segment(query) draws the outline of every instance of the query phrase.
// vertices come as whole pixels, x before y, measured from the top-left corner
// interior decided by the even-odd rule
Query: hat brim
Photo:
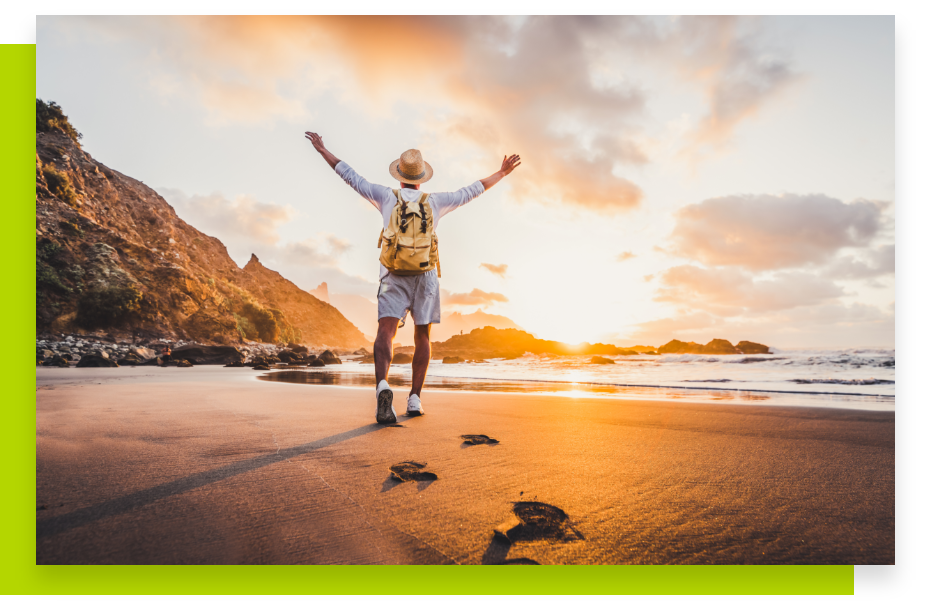
[[[410,180],[401,176],[398,171],[398,166],[401,159],[397,159],[390,165],[389,170],[390,174],[397,180],[406,184],[422,184],[428,181],[432,178],[433,172],[432,167],[425,161],[423,162],[425,167],[425,174],[422,178],[415,180]]]

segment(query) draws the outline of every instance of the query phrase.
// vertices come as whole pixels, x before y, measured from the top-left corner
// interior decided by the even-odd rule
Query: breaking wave
[[[869,378],[867,379],[791,379],[790,382],[800,384],[831,384],[854,385],[895,385],[895,381],[882,379]]]

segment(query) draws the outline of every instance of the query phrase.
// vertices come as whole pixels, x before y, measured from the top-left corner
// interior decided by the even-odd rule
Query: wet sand
[[[204,366],[191,369],[38,369],[37,374],[37,564],[410,563],[672,564],[767,563],[890,564],[895,560],[894,412],[454,392],[424,392],[425,415],[386,428],[375,424],[372,389],[259,382],[257,371]],[[468,444],[462,435],[485,435],[500,442]],[[404,462],[414,462],[431,476],[409,476]],[[402,414],[408,389],[396,388],[396,411]]]

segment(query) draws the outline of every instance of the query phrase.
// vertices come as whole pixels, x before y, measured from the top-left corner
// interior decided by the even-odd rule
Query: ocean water
[[[806,406],[885,410],[895,410],[895,351],[890,349],[859,349],[840,350],[775,350],[772,354],[750,355],[677,355],[612,357],[616,364],[591,365],[590,356],[568,357],[527,355],[513,360],[494,359],[483,363],[445,364],[433,360],[428,371],[427,388],[436,390],[515,391],[562,395],[662,399],[693,401],[720,401],[787,406]],[[326,369],[325,374],[345,375],[343,383],[366,383],[373,372],[373,365],[344,360],[344,364]],[[391,366],[390,383],[410,384],[411,368],[410,364]]]

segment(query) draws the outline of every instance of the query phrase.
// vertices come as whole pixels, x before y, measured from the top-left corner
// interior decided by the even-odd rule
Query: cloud
[[[664,136],[648,114],[665,78],[679,78],[700,93],[709,106],[692,137],[699,154],[726,141],[743,118],[754,114],[796,78],[786,59],[759,41],[762,20],[751,18],[690,17],[679,19],[655,17],[481,17],[349,16],[297,17],[261,16],[188,17],[81,17],[97,34],[118,35],[145,50],[152,88],[166,96],[191,96],[206,109],[210,122],[254,123],[270,120],[307,118],[317,97],[329,93],[373,117],[412,111],[436,148],[458,151],[457,142],[468,141],[480,152],[480,166],[494,171],[503,154],[519,153],[524,157],[516,180],[508,181],[514,200],[573,206],[607,214],[638,207],[645,195],[627,174],[649,162],[654,135]],[[408,71],[412,71],[415,91],[426,91],[426,95],[409,94]]]
[[[683,68],[691,77],[704,83],[708,100],[709,110],[690,135],[685,153],[696,159],[711,150],[720,149],[727,144],[735,128],[745,119],[756,114],[762,106],[798,81],[800,77],[786,58],[773,55],[755,45],[755,30],[759,23],[754,20],[729,17],[684,18],[684,26],[680,28],[680,45],[691,59]]]
[[[160,188],[156,191],[173,206],[182,219],[203,232],[221,240],[231,257],[241,266],[247,261],[252,253],[256,254],[263,264],[307,291],[326,281],[333,291],[346,294],[360,294],[374,298],[377,284],[342,271],[339,258],[353,246],[348,241],[326,232],[297,242],[282,242],[277,229],[295,215],[291,206],[260,202],[251,197],[243,195],[230,199],[219,193],[206,196],[196,195],[189,196],[177,189]]]
[[[449,306],[487,306],[501,302],[508,302],[508,298],[502,294],[493,292],[488,292],[478,289],[474,289],[468,293],[455,293],[444,290],[441,291],[441,304]]]
[[[862,259],[846,256],[840,257],[824,270],[824,275],[836,279],[869,279],[882,276],[895,274],[895,245],[884,245],[876,248],[872,248],[865,251],[866,256]]]
[[[610,335],[607,339],[628,345],[643,344],[659,346],[673,339],[705,343],[714,338],[724,338],[736,343],[741,340],[755,341],[774,347],[784,348],[794,346],[828,348],[870,346],[891,347],[895,340],[895,313],[867,304],[855,303],[847,305],[838,302],[800,307],[783,311],[768,312],[761,316],[748,318],[715,316],[702,312],[648,321],[635,325],[626,332]]]
[[[289,242],[277,249],[278,253],[277,258],[294,265],[305,265],[317,267],[338,267],[338,256],[343,252],[340,248],[340,240],[324,235],[322,239],[310,238],[297,242]]]
[[[500,264],[496,265],[487,263],[482,263],[479,268],[484,268],[489,271],[489,272],[502,278],[505,278],[508,267],[508,264]]]
[[[710,199],[683,207],[676,214],[677,222],[670,237],[673,254],[711,265],[731,265],[753,270],[779,269],[826,263],[842,248],[867,246],[883,227],[886,219],[883,214],[886,203],[860,199],[847,203],[821,194],[799,195],[764,195],[735,195]]]
[[[636,257],[636,255],[630,251],[624,251],[616,256],[617,262],[623,262],[631,259]]]
[[[219,192],[215,192],[210,195],[196,195],[188,196],[178,189],[158,188],[157,192],[174,207],[180,217],[205,233],[226,240],[243,240],[250,243],[273,245],[279,241],[278,227],[291,219],[295,215],[292,206],[261,202],[248,195],[239,195],[232,199],[227,198]]]
[[[670,268],[661,274],[661,284],[654,301],[674,303],[688,308],[703,310],[717,315],[732,316],[791,309],[797,307],[832,302],[845,294],[844,290],[831,281],[807,272],[780,272],[767,279],[756,279],[751,275],[737,269],[705,269],[690,265],[683,265]]]

